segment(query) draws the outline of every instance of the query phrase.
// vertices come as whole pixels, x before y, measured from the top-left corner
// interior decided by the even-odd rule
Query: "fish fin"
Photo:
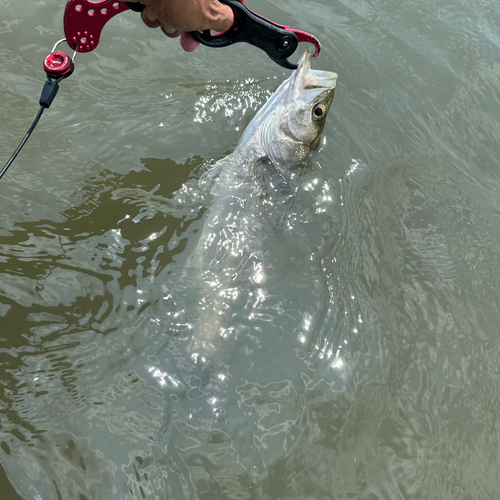
[[[292,190],[289,182],[276,166],[274,164],[269,157],[265,156],[255,161],[253,168],[254,175],[261,191],[262,195],[276,199],[276,200],[285,199],[292,195]]]
[[[259,186],[261,198],[265,198],[271,202],[274,207],[272,212],[274,216],[274,223],[272,232],[276,236],[282,234],[286,229],[287,225],[287,221],[294,203],[294,190],[289,181],[272,162],[269,157],[261,157],[255,162],[253,170],[257,183]]]
[[[236,160],[233,155],[228,155],[210,166],[202,174],[199,180],[199,189],[217,196],[217,181],[222,178],[225,172],[236,165]]]

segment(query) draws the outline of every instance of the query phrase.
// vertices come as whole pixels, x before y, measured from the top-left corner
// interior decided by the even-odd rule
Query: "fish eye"
[[[326,107],[322,104],[317,104],[313,109],[313,118],[314,120],[319,121],[324,119],[326,115]]]

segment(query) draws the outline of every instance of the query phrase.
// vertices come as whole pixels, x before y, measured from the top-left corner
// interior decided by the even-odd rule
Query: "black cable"
[[[18,155],[29,138],[33,131],[37,125],[43,113],[47,106],[42,105],[33,123],[29,129],[27,133],[18,147],[15,151],[12,156],[0,172],[0,180],[5,173],[12,164]]]
[[[53,79],[49,76],[47,76],[47,81],[45,82],[39,102],[41,107],[33,123],[22,141],[12,156],[0,172],[0,181],[8,169],[12,164],[22,149],[37,125],[43,113],[44,109],[49,108],[57,94],[59,87],[59,83],[65,78],[71,75],[73,71],[72,69],[69,73],[57,79]]]

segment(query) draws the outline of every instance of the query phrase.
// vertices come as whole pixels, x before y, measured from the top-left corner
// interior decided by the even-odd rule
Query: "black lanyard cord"
[[[38,123],[43,113],[47,106],[41,105],[40,109],[35,119],[24,138],[15,151],[9,160],[5,165],[0,172],[0,180],[12,164],[24,146],[34,130]]]
[[[69,74],[54,80],[49,75],[46,81],[39,102],[41,107],[34,121],[22,141],[9,160],[5,165],[0,172],[0,180],[12,164],[26,143],[37,125],[43,113],[43,111],[51,105],[59,89],[59,83],[65,78],[71,74],[70,72]]]

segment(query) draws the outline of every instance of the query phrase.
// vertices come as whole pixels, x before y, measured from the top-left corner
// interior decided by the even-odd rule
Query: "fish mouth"
[[[311,96],[311,91],[315,94],[319,94],[325,91],[331,91],[336,87],[336,83],[338,76],[336,73],[328,71],[318,70],[311,69],[311,64],[313,53],[311,49],[307,48],[300,60],[296,72],[294,85],[295,89],[299,94],[305,91]]]
[[[336,73],[328,71],[310,69],[313,53],[308,47],[301,58],[297,69],[292,77],[292,89],[291,98],[303,102],[317,102],[321,101],[328,109],[333,101],[335,87],[338,76]]]

